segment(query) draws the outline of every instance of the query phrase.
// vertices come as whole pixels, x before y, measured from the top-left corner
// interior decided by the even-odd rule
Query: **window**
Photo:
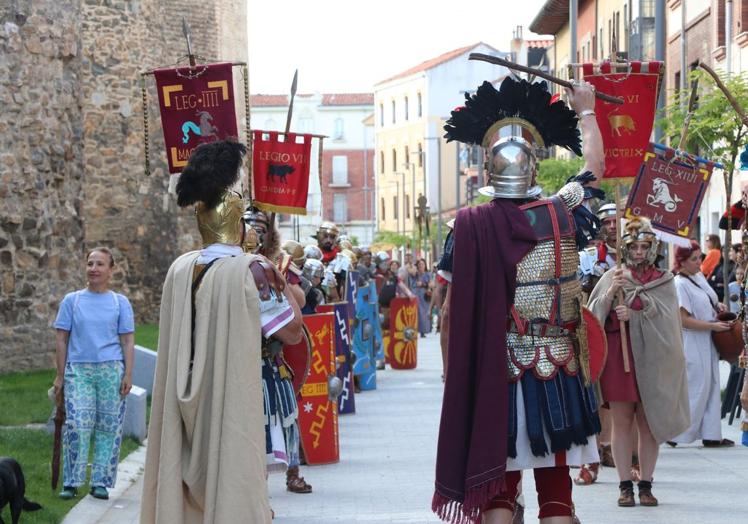
[[[343,155],[337,155],[332,157],[332,184],[337,185],[348,185],[348,176],[347,163],[348,157]]]
[[[420,117],[422,116],[422,97],[421,93],[417,93],[417,116]]]
[[[418,145],[418,167],[423,167],[423,152],[422,145],[420,142]]]
[[[399,216],[398,201],[398,197],[397,195],[393,197],[393,201],[394,217],[393,215],[394,220],[398,220]]]
[[[384,111],[383,104],[380,103],[379,106],[380,123],[380,127],[383,127],[384,125]]]
[[[381,219],[382,221],[386,220],[386,207],[385,200],[383,197],[380,199],[381,209]]]
[[[397,172],[397,163],[396,150],[394,147],[392,150],[392,170],[393,172]]]
[[[406,145],[404,151],[406,168],[410,169],[410,159],[409,146]]]
[[[336,224],[340,224],[348,221],[347,204],[347,198],[346,194],[340,193],[335,193],[333,196],[333,220]]]
[[[395,100],[392,100],[391,102],[392,120],[393,125],[396,121],[396,104]]]
[[[409,195],[405,195],[405,215],[406,219],[411,219],[410,200]]]
[[[333,139],[335,140],[339,140],[343,139],[344,135],[344,122],[343,118],[336,118],[334,122],[334,126]]]
[[[385,156],[383,151],[380,151],[379,166],[380,170],[380,174],[383,174],[385,170]]]
[[[404,99],[404,119],[407,121],[409,118],[409,101],[407,96],[405,96]]]

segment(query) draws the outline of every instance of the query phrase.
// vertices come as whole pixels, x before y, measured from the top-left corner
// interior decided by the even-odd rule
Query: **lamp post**
[[[437,249],[440,250],[434,253],[440,253],[443,246],[442,233],[442,224],[441,219],[442,211],[441,202],[442,198],[441,191],[441,136],[426,136],[423,140],[435,140],[437,158],[436,162],[437,174],[437,194],[436,203],[437,225]],[[424,192],[425,194],[426,182],[426,174],[424,171]]]

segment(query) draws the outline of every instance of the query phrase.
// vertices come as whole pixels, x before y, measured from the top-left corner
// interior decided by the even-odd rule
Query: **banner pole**
[[[621,263],[623,255],[622,242],[622,215],[620,206],[621,194],[621,183],[616,181],[615,191],[616,227],[616,270],[621,269]],[[628,351],[628,336],[626,328],[626,321],[619,318],[620,331],[621,335],[621,342],[624,370],[627,374],[631,372]],[[619,289],[617,293],[617,300],[619,305],[625,305],[623,290]]]

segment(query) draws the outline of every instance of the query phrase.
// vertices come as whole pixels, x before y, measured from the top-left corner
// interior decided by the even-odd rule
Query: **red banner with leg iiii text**
[[[159,69],[154,71],[158,92],[160,109],[169,169],[169,173],[180,173],[186,165],[193,150],[200,144],[238,136],[232,77],[232,65],[228,62],[214,64],[199,64],[193,67],[185,67],[174,69]]]

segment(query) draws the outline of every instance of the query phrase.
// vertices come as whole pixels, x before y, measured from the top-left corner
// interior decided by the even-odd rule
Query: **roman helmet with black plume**
[[[540,196],[542,190],[536,183],[539,157],[543,156],[544,150],[553,146],[559,146],[581,156],[581,137],[576,113],[562,101],[551,95],[545,82],[535,83],[508,77],[503,80],[498,90],[487,80],[474,93],[465,95],[465,105],[453,111],[444,128],[447,141],[455,141],[482,146],[486,154],[486,170],[488,174],[488,185],[480,188],[479,193],[488,197],[523,200],[534,199]],[[574,217],[577,224],[577,241],[581,248],[596,235],[599,224],[598,218],[583,206],[574,208]],[[603,198],[605,193],[598,189],[584,187],[584,198]],[[590,173],[583,173],[568,180],[583,184],[595,178]]]

